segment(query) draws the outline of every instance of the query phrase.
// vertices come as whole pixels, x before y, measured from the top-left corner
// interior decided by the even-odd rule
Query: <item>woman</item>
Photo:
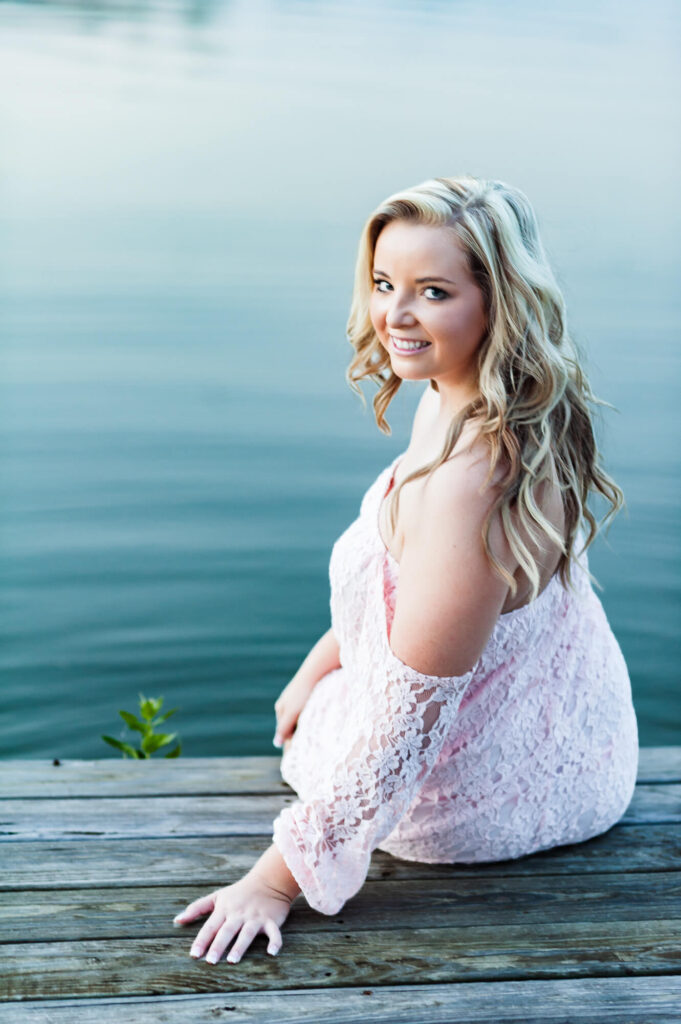
[[[379,476],[364,497],[358,518],[335,544],[330,564],[332,624],[275,703],[278,745],[287,740],[280,770],[300,798],[274,821],[274,842],[243,879],[192,903],[175,921],[183,924],[209,912],[190,953],[216,963],[236,935],[228,960],[237,962],[260,930],[269,936],[268,952],[277,953],[290,903],[301,890],[312,907],[331,915],[361,888],[376,847],[402,858],[435,862],[496,861],[590,838],[612,827],[628,806],[636,778],[638,739],[627,668],[590,581],[585,553],[599,527],[586,502],[594,491],[609,502],[607,522],[622,504],[621,492],[600,466],[588,407],[594,400],[568,338],[563,299],[546,260],[532,208],[523,193],[500,182],[466,178],[432,180],[388,198],[367,221],[360,245],[348,335],[356,351],[348,372],[351,385],[368,376],[380,386],[373,402],[378,426],[388,433],[384,412],[403,380],[428,382],[418,407],[408,449]]]

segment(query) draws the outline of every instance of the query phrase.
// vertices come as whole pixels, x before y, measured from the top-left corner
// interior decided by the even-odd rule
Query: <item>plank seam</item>
[[[203,798],[248,797],[254,796],[263,797],[272,797],[291,796],[296,798],[296,793],[287,786],[284,790],[247,790],[225,791],[203,790],[170,792],[166,791],[160,792],[136,791],[99,794],[95,793],[69,793],[62,795],[56,795],[51,793],[7,794],[1,794],[2,801],[34,801],[43,800],[58,801],[65,800],[102,801],[126,799],[152,799],[156,800],[199,797]]]
[[[543,872],[537,875],[510,873],[505,872],[490,874],[486,872],[477,875],[473,870],[470,874],[452,876],[452,880],[493,882],[505,879],[528,879],[536,886],[544,879],[554,879],[583,877],[596,879],[600,877],[608,878],[614,875],[624,879],[631,876],[667,874],[673,878],[681,873],[681,865],[677,868],[667,866],[637,869],[633,868],[625,872],[618,869],[591,871],[585,875],[580,872]],[[186,882],[169,881],[165,882],[146,881],[138,882],[128,880],[113,884],[103,884],[99,882],[70,883],[45,885],[37,884],[24,884],[0,885],[0,893],[68,891],[79,891],[85,889],[96,889],[103,892],[110,891],[115,892],[121,889],[170,889],[195,886],[203,883],[190,880]],[[390,877],[366,878],[365,885],[373,885],[389,882],[407,885],[416,885],[420,882],[431,882],[443,881],[443,878],[414,877],[400,878]]]
[[[420,984],[435,985],[449,984],[454,985],[507,983],[512,981],[534,983],[541,981],[598,980],[645,978],[666,977],[681,978],[679,972],[665,969],[642,971],[628,967],[621,970],[583,974],[577,980],[574,975],[559,974],[552,971],[542,974],[541,979],[535,976],[516,973],[507,975],[499,974],[491,979],[478,974],[475,978],[461,978],[454,982],[424,982]],[[347,989],[356,989],[358,985],[344,985],[340,982],[330,985],[302,985],[298,983],[295,989],[239,989],[217,990],[207,993],[198,991],[193,995],[211,995],[222,998],[235,998],[255,992],[261,995],[279,992],[300,991],[339,991]],[[7,1000],[0,1002],[0,1006],[18,1005],[29,1002],[40,1004],[51,1002],[50,997],[32,996],[25,998],[19,997],[14,1000]],[[125,1000],[139,1000],[146,997],[142,992],[132,993],[116,997]],[[408,988],[413,986],[406,982],[393,981],[385,988]],[[92,1000],[92,996],[79,996],[74,994],[66,998],[76,1006],[80,1000],[88,999]],[[173,998],[173,993],[163,993],[150,998],[158,1000]],[[383,986],[368,982],[366,986],[380,992]]]
[[[286,784],[282,782],[281,789],[250,789],[221,791],[213,790],[187,790],[154,792],[134,790],[100,794],[96,793],[69,793],[62,795],[50,793],[2,794],[2,801],[63,800],[92,800],[103,801],[123,799],[175,799],[185,797],[217,798],[254,796],[263,797],[275,797],[285,795],[296,798],[296,793]],[[636,781],[636,788],[651,786],[672,786],[681,784],[681,775],[677,778],[647,778]]]
[[[272,836],[271,828],[270,830],[221,833],[205,832],[155,834],[137,833],[114,834],[103,831],[87,831],[67,833],[61,832],[46,836],[34,835],[24,835],[14,832],[0,832],[0,845],[4,844],[30,842],[77,842],[85,840],[95,841],[156,840],[209,839],[254,838]],[[680,824],[680,818],[660,818],[618,822],[606,831],[610,833],[615,827],[624,829],[651,825],[660,826],[672,826]],[[563,846],[580,844],[560,844],[549,849],[559,849]],[[598,835],[591,838],[597,839]]]
[[[126,996],[122,995],[97,997],[85,996],[41,1000],[40,1005],[48,1004],[55,1009],[67,1009],[76,1003],[80,1009],[81,1005],[104,1006],[126,1005],[133,1001],[141,1005],[161,1003],[206,1002],[228,996],[230,992],[198,992],[187,994],[148,995]],[[353,991],[358,994],[368,989],[385,992],[397,987],[418,992],[430,989],[455,989],[465,982],[438,982],[406,983],[399,985],[393,982],[386,986],[376,984],[344,986],[342,991],[347,992]],[[307,991],[333,992],[336,986],[325,988],[303,990],[299,987],[289,989],[251,990],[243,990],[232,994],[236,996],[258,996],[265,994],[274,997],[282,995],[292,998],[297,994]],[[567,986],[582,987],[592,981],[616,982],[621,979],[590,977],[573,977],[556,979]],[[527,986],[527,981],[508,982],[496,979],[481,983],[485,985],[508,985]],[[554,985],[556,980],[536,978],[530,982],[533,986]],[[628,980],[635,982],[640,979],[659,977],[663,975],[641,975]],[[663,976],[681,981],[681,974],[672,973]],[[11,1004],[7,1001],[0,1000],[0,1006]],[[35,1001],[31,999],[22,1001],[28,1003]],[[476,984],[473,980],[465,984]]]

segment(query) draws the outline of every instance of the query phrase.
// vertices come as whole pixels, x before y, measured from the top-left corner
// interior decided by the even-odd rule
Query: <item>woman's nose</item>
[[[393,295],[390,303],[386,312],[386,324],[388,328],[392,327],[397,328],[401,326],[413,326],[416,322],[416,318],[410,308],[409,300],[405,299],[400,299]]]

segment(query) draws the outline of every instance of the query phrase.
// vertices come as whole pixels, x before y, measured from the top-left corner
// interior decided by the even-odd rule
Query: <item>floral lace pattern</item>
[[[499,617],[483,653],[471,671],[459,677],[427,676],[402,663],[388,645],[400,568],[385,549],[378,528],[378,511],[397,459],[381,473],[362,499],[359,516],[334,544],[330,564],[332,626],[339,643],[341,667],[321,678],[301,712],[293,739],[281,761],[281,775],[300,798],[278,815],[273,824],[273,839],[311,907],[334,915],[363,885],[374,848],[401,858],[430,862],[479,862],[513,858],[560,844],[582,841],[607,830],[622,816],[633,794],[638,762],[638,735],[627,668],[600,601],[589,583],[587,557],[581,554],[571,589],[565,589],[556,575],[533,602]]]

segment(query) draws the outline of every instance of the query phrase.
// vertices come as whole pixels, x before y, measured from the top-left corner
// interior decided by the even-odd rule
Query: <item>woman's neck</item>
[[[448,426],[461,411],[479,396],[479,391],[476,385],[466,382],[451,383],[447,384],[436,380],[437,388],[437,399],[438,405],[436,419],[438,426],[446,430]]]

